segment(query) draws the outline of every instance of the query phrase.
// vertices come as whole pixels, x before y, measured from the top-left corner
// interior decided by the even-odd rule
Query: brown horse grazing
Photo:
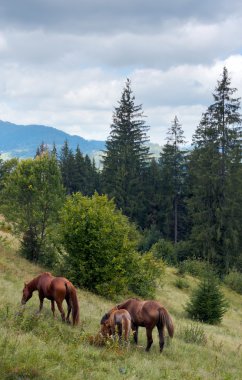
[[[128,311],[124,309],[119,309],[116,307],[112,309],[102,317],[101,322],[101,331],[102,335],[107,336],[111,336],[111,335],[115,336],[116,328],[117,325],[119,340],[120,342],[124,331],[124,338],[125,342],[128,342],[131,329],[131,317]]]
[[[140,326],[146,328],[147,342],[146,350],[148,352],[153,342],[152,331],[156,325],[159,335],[160,352],[162,352],[164,345],[164,328],[166,327],[171,338],[174,334],[174,326],[171,317],[167,311],[159,302],[155,301],[143,301],[136,299],[129,299],[116,306],[119,309],[125,309],[130,313],[132,322],[132,330],[134,330],[134,340],[137,345],[138,341],[138,327]]]
[[[51,303],[51,308],[55,318],[55,301],[61,314],[62,320],[70,323],[69,317],[72,310],[72,317],[73,325],[77,325],[79,322],[79,308],[76,290],[72,283],[64,277],[54,277],[50,272],[45,272],[36,277],[29,282],[24,284],[23,293],[21,302],[23,305],[32,297],[32,293],[37,290],[39,294],[40,305],[39,308],[39,312],[41,312],[43,305],[44,298],[50,299]],[[62,306],[62,303],[65,298],[68,308],[67,318],[65,318],[65,313]]]

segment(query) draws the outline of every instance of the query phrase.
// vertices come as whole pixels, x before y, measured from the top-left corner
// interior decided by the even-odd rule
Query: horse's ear
[[[24,287],[28,286],[27,285],[27,282],[24,282]]]

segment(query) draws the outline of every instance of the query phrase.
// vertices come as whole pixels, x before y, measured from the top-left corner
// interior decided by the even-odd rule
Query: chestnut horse
[[[32,293],[37,290],[39,294],[40,305],[39,308],[39,312],[41,312],[43,305],[44,298],[50,299],[51,303],[51,309],[55,318],[55,301],[61,314],[62,321],[66,321],[70,323],[69,317],[72,310],[72,317],[73,325],[77,325],[79,322],[79,308],[76,290],[72,283],[64,277],[54,277],[50,272],[45,272],[34,278],[28,283],[24,284],[22,300],[21,301],[22,305],[26,304],[27,301],[32,297]],[[67,318],[65,318],[65,313],[63,309],[62,304],[64,299],[66,300],[68,308]]]
[[[125,342],[128,342],[131,329],[131,317],[128,311],[124,309],[119,309],[116,307],[112,309],[102,317],[101,322],[101,332],[104,336],[111,335],[115,336],[116,330],[116,325],[118,330],[119,341],[121,342],[122,336],[124,332],[124,338]]]
[[[174,326],[171,317],[167,311],[159,302],[150,300],[144,301],[137,299],[129,299],[116,306],[119,309],[125,309],[130,313],[132,322],[132,330],[134,330],[134,340],[137,345],[138,341],[138,327],[140,326],[146,328],[147,342],[146,351],[149,351],[153,342],[152,331],[156,325],[159,335],[160,352],[162,352],[164,345],[164,328],[166,327],[168,331],[170,337],[172,338],[174,334]]]

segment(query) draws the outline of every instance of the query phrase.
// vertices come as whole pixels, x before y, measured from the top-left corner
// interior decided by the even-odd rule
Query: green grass
[[[242,301],[241,296],[224,287],[225,294],[231,305],[220,326],[213,326],[192,322],[186,316],[183,308],[192,290],[198,281],[190,276],[185,277],[190,288],[180,289],[175,285],[177,278],[176,271],[169,268],[166,273],[164,281],[164,286],[157,291],[157,298],[168,310],[174,319],[175,333],[173,340],[166,339],[166,345],[162,354],[159,353],[158,339],[157,332],[153,333],[154,343],[149,354],[144,351],[146,340],[144,329],[140,328],[140,339],[138,348],[132,344],[127,348],[112,344],[101,347],[91,346],[89,337],[96,334],[99,330],[99,323],[102,316],[114,303],[86,291],[78,291],[81,322],[80,326],[74,328],[62,323],[58,314],[58,320],[53,320],[49,301],[45,300],[43,313],[37,316],[38,302],[37,292],[23,310],[20,305],[23,283],[40,273],[43,269],[28,262],[17,255],[13,249],[1,247],[0,253],[0,380],[27,380],[31,379],[46,380],[63,380],[67,379],[76,380],[109,380],[113,379],[138,380],[143,379],[196,380],[211,379],[236,380],[242,379],[242,331],[241,327],[242,315]],[[201,334],[204,338],[201,343]]]

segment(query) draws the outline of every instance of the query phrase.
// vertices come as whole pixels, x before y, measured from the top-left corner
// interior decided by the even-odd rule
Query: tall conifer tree
[[[103,175],[102,173],[104,191],[111,197],[114,197],[117,205],[127,215],[139,222],[142,214],[144,198],[143,187],[143,180],[149,159],[149,148],[146,144],[149,140],[146,133],[149,128],[144,121],[144,115],[142,109],[142,105],[136,105],[134,96],[131,89],[131,83],[128,78],[120,100],[114,111],[110,135],[106,143],[106,150],[103,157]]]
[[[215,264],[222,273],[227,272],[235,263],[241,250],[240,244],[241,224],[242,192],[241,169],[241,116],[239,112],[240,104],[240,98],[232,97],[237,90],[231,87],[231,82],[226,68],[224,67],[221,82],[219,80],[213,96],[215,101],[207,110],[203,116],[194,136],[194,150],[191,156],[192,197],[190,203],[190,209],[193,220],[192,239],[198,255]]]
[[[162,219],[161,228],[165,237],[173,241],[176,243],[184,237],[185,232],[183,226],[184,222],[185,206],[184,200],[185,196],[185,180],[187,172],[186,165],[186,152],[182,150],[182,146],[185,144],[184,133],[181,125],[177,119],[176,115],[168,132],[167,142],[165,145],[160,155],[160,159],[159,161],[161,169],[161,188],[162,194],[161,201]]]

